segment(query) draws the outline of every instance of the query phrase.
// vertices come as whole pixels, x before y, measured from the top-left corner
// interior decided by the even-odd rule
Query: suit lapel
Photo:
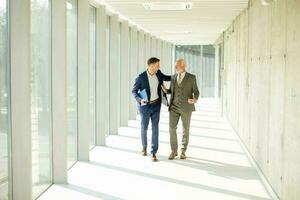
[[[145,71],[144,74],[144,78],[146,85],[146,90],[148,95],[149,101],[150,99],[150,94],[151,96],[150,88],[149,79],[148,78],[147,71]]]
[[[149,78],[148,80],[147,70],[146,72],[145,70],[144,75],[146,81],[146,85],[148,89],[150,89]]]
[[[184,77],[180,84],[179,85],[177,81],[178,77],[178,74],[175,75],[174,80],[174,84],[178,84],[179,87],[183,87],[185,83],[188,79],[189,78],[189,74],[190,73],[186,72]]]
[[[184,77],[183,80],[182,80],[180,85],[178,86],[183,87],[184,87],[185,84],[189,77],[189,73],[186,72]]]

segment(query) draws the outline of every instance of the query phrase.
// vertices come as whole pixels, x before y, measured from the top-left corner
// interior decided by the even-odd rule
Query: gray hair
[[[183,63],[186,67],[186,63],[185,59],[181,58],[180,58],[176,60],[176,64],[178,62]]]

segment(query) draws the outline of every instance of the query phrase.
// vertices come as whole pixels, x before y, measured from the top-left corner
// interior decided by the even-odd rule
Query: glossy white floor
[[[139,120],[129,122],[127,127],[120,128],[118,136],[108,136],[106,147],[97,147],[92,150],[90,162],[78,162],[69,172],[69,185],[54,185],[38,199],[41,200],[94,200],[98,199],[115,200],[191,200],[266,200],[271,198],[266,191],[255,169],[250,163],[242,149],[236,136],[231,127],[224,118],[220,117],[220,107],[217,102],[211,99],[201,99],[198,104],[197,109],[192,118],[190,144],[187,152],[188,160],[177,159],[170,162],[167,158],[170,152],[168,129],[168,112],[163,107],[160,126],[160,146],[158,154],[159,162],[155,163],[151,162],[150,157],[141,157],[140,152],[141,148],[139,130]],[[149,131],[149,140],[152,133]]]

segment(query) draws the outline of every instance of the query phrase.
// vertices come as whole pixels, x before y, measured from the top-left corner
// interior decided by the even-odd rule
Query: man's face
[[[155,73],[160,69],[160,62],[159,62],[152,64],[151,67]]]
[[[185,63],[182,61],[177,61],[175,65],[175,68],[177,73],[181,73],[185,71]]]
[[[160,68],[160,62],[158,62],[156,63],[155,64],[156,73]]]

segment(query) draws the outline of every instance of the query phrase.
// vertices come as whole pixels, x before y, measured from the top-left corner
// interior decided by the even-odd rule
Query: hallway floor
[[[267,200],[271,199],[260,179],[255,169],[250,163],[240,144],[236,135],[227,121],[221,117],[220,105],[214,99],[200,99],[196,111],[192,117],[190,144],[187,152],[188,160],[177,159],[172,161],[167,160],[170,152],[168,128],[168,113],[165,106],[162,110],[160,126],[160,145],[158,155],[159,162],[155,163],[151,161],[150,156],[144,157],[140,154],[141,146],[139,130],[139,119],[128,122],[128,127],[119,128],[119,134],[107,137],[107,147],[96,147],[91,151],[90,162],[78,162],[69,172],[69,185],[52,185],[38,200],[97,200],[101,199],[110,200],[247,200]],[[151,140],[151,132],[148,130],[148,140]],[[177,131],[182,131],[180,125]],[[182,139],[179,134],[178,140]]]

